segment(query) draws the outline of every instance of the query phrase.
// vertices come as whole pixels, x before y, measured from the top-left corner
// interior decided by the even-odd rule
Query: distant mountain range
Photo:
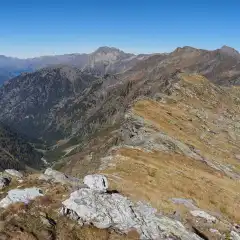
[[[58,140],[76,135],[87,135],[106,123],[120,118],[129,103],[139,96],[152,96],[157,92],[164,88],[173,73],[180,70],[182,71],[199,73],[209,78],[212,82],[223,85],[240,85],[240,60],[239,53],[233,49],[225,46],[220,49],[212,51],[203,50],[190,47],[178,48],[170,54],[158,54],[150,56],[142,55],[137,56],[123,52],[115,48],[101,47],[92,54],[78,54],[39,58],[28,60],[15,60],[31,62],[31,67],[38,68],[54,62],[59,64],[30,73],[24,74],[14,78],[0,88],[0,120],[26,135],[35,138],[40,138],[47,141]],[[10,63],[15,59],[8,59]]]
[[[0,121],[9,126],[14,130],[32,139],[40,139],[51,145],[59,141],[72,141],[67,145],[79,144],[100,129],[117,124],[119,124],[129,106],[139,97],[152,97],[168,89],[172,80],[177,72],[196,73],[203,75],[216,84],[225,86],[240,85],[240,53],[229,47],[225,46],[220,49],[210,51],[188,47],[179,48],[168,54],[140,55],[136,56],[132,54],[125,53],[115,48],[102,47],[91,54],[78,54],[39,58],[28,60],[10,59],[1,57],[10,62],[19,61],[32,61],[32,65],[28,65],[28,70],[34,67],[42,69],[29,73],[23,73],[5,83],[0,89]],[[48,63],[52,66],[45,67]],[[57,65],[51,65],[54,61]]]
[[[10,208],[3,211],[1,220],[9,219],[9,229],[4,222],[4,236],[0,234],[0,239],[8,239],[8,232],[15,231],[17,235],[28,230],[31,237],[41,239],[57,239],[60,235],[58,229],[67,224],[66,220],[56,218],[54,213],[49,216],[52,224],[46,224],[47,231],[34,227],[42,221],[43,213],[36,219],[36,212],[53,212],[52,206],[59,208],[59,202],[77,188],[85,195],[91,189],[84,189],[70,175],[81,179],[90,174],[103,174],[107,177],[111,187],[106,193],[100,193],[101,197],[108,196],[114,198],[116,193],[120,193],[141,204],[146,201],[159,211],[161,217],[166,215],[171,219],[179,220],[196,234],[197,239],[227,239],[238,235],[239,231],[238,223],[240,219],[239,209],[240,147],[240,54],[234,49],[226,46],[212,51],[185,46],[176,49],[168,54],[136,55],[125,53],[115,48],[102,47],[90,54],[74,54],[31,59],[24,60],[2,57],[1,66],[2,72],[10,77],[17,75],[0,86],[0,172],[8,167],[35,173],[22,179],[21,183],[14,180],[12,186],[21,188],[30,186],[41,187],[50,198],[43,197],[42,205],[43,209],[39,208],[40,198],[15,214],[15,208]],[[164,223],[163,228],[159,227],[160,239],[190,239],[179,223],[175,226],[170,221],[156,221]],[[71,228],[63,233],[63,239],[86,239],[81,231],[85,232],[91,239],[98,236],[92,225],[86,232],[85,225],[75,229],[81,234],[74,234],[69,237],[73,226],[71,221]],[[50,181],[48,175],[36,174],[45,165],[60,170],[63,174],[48,170],[52,174]],[[149,216],[145,224],[155,230],[148,207],[140,207]],[[92,196],[85,199],[100,210],[103,205],[95,205],[95,188]],[[99,188],[107,183],[101,179],[91,181]],[[126,239],[140,239],[131,233],[120,236]],[[111,230],[102,239],[117,239],[108,234],[116,232]],[[134,225],[142,231],[148,232],[147,228]],[[74,212],[66,210],[82,223]],[[162,235],[166,229],[174,234]],[[67,186],[73,180],[75,186]],[[55,179],[65,185],[54,183]],[[23,218],[19,225],[19,215]],[[28,239],[26,234],[20,239]],[[32,221],[34,225],[25,224]],[[103,219],[102,211],[99,220]],[[129,209],[130,216],[133,209]],[[29,215],[32,220],[27,221]],[[5,215],[6,211],[11,217]],[[16,221],[11,218],[16,216]]]
[[[144,58],[149,55],[142,54],[137,55],[126,53],[116,48],[105,47],[101,47],[92,53],[88,54],[77,54],[79,53],[51,56],[46,56],[34,58],[24,59],[2,56],[4,55],[0,55],[0,85],[4,82],[14,77],[26,72],[32,72],[39,69],[51,66],[58,65],[65,65],[77,67],[81,69],[92,71],[93,70],[99,74],[110,73],[114,73],[122,71],[127,69],[132,66],[138,61]]]

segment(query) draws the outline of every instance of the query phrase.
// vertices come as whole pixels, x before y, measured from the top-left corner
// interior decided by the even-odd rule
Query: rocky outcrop
[[[51,180],[55,182],[58,182],[63,184],[80,185],[81,182],[80,179],[65,175],[64,173],[54,170],[50,168],[47,168],[44,173],[45,174],[40,175],[39,179],[42,180],[50,181]]]
[[[140,201],[136,202],[112,189],[108,190],[109,183],[107,177],[100,174],[88,175],[83,179],[84,184],[77,188],[78,190],[71,193],[69,198],[66,199],[72,186],[63,184],[55,183],[54,178],[44,174],[41,182],[34,174],[22,178],[21,186],[26,186],[31,178],[31,184],[35,183],[36,187],[21,189],[13,189],[7,192],[7,196],[0,201],[0,208],[6,208],[0,211],[1,219],[3,218],[7,227],[1,230],[1,221],[0,224],[0,235],[2,230],[6,234],[13,231],[13,224],[20,227],[30,224],[31,228],[24,228],[24,231],[31,232],[33,226],[40,223],[42,228],[51,230],[52,239],[58,239],[59,229],[69,232],[71,232],[72,221],[67,218],[76,221],[74,230],[82,240],[81,231],[89,231],[89,234],[94,234],[95,231],[100,231],[116,234],[124,239],[145,239],[188,240],[213,239],[219,240],[227,238],[237,240],[239,239],[239,226],[236,224],[233,225],[227,221],[222,219],[220,214],[214,213],[217,218],[202,210],[198,209],[194,209],[196,202],[190,199],[174,198],[168,199],[176,204],[184,204],[189,210],[193,209],[188,216],[187,221],[181,216],[177,217],[179,212],[167,215],[160,213],[148,203]],[[47,169],[46,174],[56,173],[51,169]],[[98,239],[116,239],[105,236]],[[77,239],[67,237],[67,235],[61,239]],[[61,209],[59,209],[59,203],[63,203]],[[134,233],[135,238],[129,237]],[[61,215],[68,216],[64,219]],[[47,214],[53,211],[55,214]]]
[[[8,192],[7,196],[0,201],[0,208],[6,208],[10,205],[17,202],[22,202],[26,204],[27,204],[32,200],[37,197],[43,195],[40,189],[36,188],[27,188],[25,189],[13,189]]]
[[[233,240],[240,240],[240,235],[237,233],[233,231],[232,230],[230,234],[232,239]]]
[[[63,173],[57,171],[50,168],[47,168],[44,173],[44,175],[45,175],[50,178],[54,181],[56,182],[65,183],[67,179],[67,176]]]
[[[208,222],[210,222],[215,223],[217,221],[216,217],[212,216],[209,214],[201,210],[194,210],[190,212],[194,217],[198,217],[203,218]]]
[[[107,181],[105,177],[100,175],[90,175],[85,177],[84,183],[90,187],[88,188],[83,188],[72,193],[71,192],[70,198],[63,202],[62,214],[63,214],[74,220],[78,221],[79,224],[84,225],[89,225],[91,224],[100,229],[111,228],[122,233],[126,233],[136,228],[142,239],[178,239],[187,240],[191,239],[195,240],[200,239],[197,235],[188,232],[183,225],[179,222],[158,214],[156,210],[152,208],[148,205],[141,202],[135,203],[131,202],[128,198],[116,193],[105,193],[102,191],[107,189]],[[103,179],[105,183],[103,184]]]

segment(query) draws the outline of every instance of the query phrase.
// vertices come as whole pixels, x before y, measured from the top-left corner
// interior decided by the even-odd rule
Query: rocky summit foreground
[[[147,205],[140,202],[135,204],[119,193],[111,193],[103,191],[105,188],[104,182],[107,182],[99,174],[97,184],[103,186],[97,189],[94,185],[90,185],[90,188],[83,188],[72,193],[69,199],[65,200],[63,203],[62,213],[71,218],[78,221],[78,223],[82,225],[87,224],[91,224],[98,228],[103,229],[111,228],[121,233],[127,233],[133,229],[135,229],[139,234],[141,239],[168,239],[166,238],[175,239],[179,238],[182,239],[200,239],[194,234],[188,233],[187,231],[181,223],[160,215],[158,216],[156,210]],[[84,177],[91,178],[97,177],[96,175]]]
[[[229,239],[238,240],[240,237],[240,230],[238,225],[227,222],[221,222],[220,217],[215,217],[202,210],[193,210],[189,212],[196,221],[208,227],[212,233],[213,238],[210,238],[201,231],[201,227],[192,226],[181,221],[177,220],[175,216],[168,216],[159,212],[147,203],[139,201],[132,201],[127,197],[118,192],[108,188],[108,179],[103,175],[96,174],[85,176],[82,182],[79,178],[78,184],[66,180],[71,177],[59,172],[47,169],[43,175],[35,174],[19,177],[13,176],[9,185],[2,189],[0,205],[0,239],[24,240],[63,239],[77,240],[84,239],[88,240],[97,239],[107,240],[108,239],[133,239],[159,239],[178,240],[223,239]],[[43,176],[49,176],[49,178],[43,179]],[[61,175],[61,181],[59,181]]]

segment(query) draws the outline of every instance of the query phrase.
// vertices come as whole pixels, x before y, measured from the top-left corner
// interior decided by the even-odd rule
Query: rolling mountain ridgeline
[[[17,229],[25,239],[57,239],[158,239],[187,240],[214,239],[240,239],[240,213],[235,209],[240,209],[240,86],[240,54],[234,49],[227,46],[211,51],[185,46],[166,54],[136,55],[127,53],[115,48],[101,47],[91,54],[73,54],[22,60],[4,58],[8,63],[32,71],[17,76],[4,83],[0,89],[0,149],[1,169],[12,168],[24,171],[26,175],[22,177],[21,188],[35,194],[37,190],[28,187],[39,187],[42,191],[37,193],[37,199],[31,201],[28,207],[13,205],[0,213],[5,225],[0,234],[10,236]],[[43,174],[38,172],[46,166],[52,166]],[[26,224],[26,217],[32,224]]]
[[[79,53],[51,56],[47,56],[39,57],[35,58],[23,59],[8,57],[1,55],[0,58],[0,85],[6,81],[23,73],[29,72],[33,72],[42,68],[57,65],[64,65],[71,66],[90,71],[93,71],[97,74],[114,73],[123,71],[131,67],[137,62],[142,59],[148,56],[147,54],[136,55],[124,52],[116,48],[104,47],[100,47],[95,51],[89,54],[77,54]]]

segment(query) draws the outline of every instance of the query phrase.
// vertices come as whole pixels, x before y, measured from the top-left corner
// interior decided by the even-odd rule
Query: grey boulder
[[[64,201],[61,213],[76,221],[82,225],[87,224],[91,224],[98,228],[104,229],[107,228],[111,228],[122,233],[126,233],[133,229],[133,228],[137,230],[141,237],[141,239],[166,239],[197,240],[201,239],[196,235],[187,231],[181,223],[164,216],[157,215],[157,211],[146,204],[139,202],[135,204],[125,197],[116,193],[111,194],[107,193],[103,193],[92,189],[83,188],[74,192],[70,195],[70,198]]]
[[[207,222],[212,223],[216,223],[217,219],[216,217],[212,216],[209,214],[201,210],[194,210],[189,212],[195,217],[197,217],[205,219]]]
[[[22,202],[26,204],[28,204],[30,201],[39,196],[43,196],[43,195],[40,189],[33,187],[35,188],[18,189],[14,189],[9,191],[7,196],[0,201],[0,208],[6,208],[10,205],[17,202]]]
[[[52,179],[54,182],[58,182],[63,184],[78,185],[80,184],[80,179],[68,176],[65,174],[61,172],[54,170],[50,168],[47,168],[44,173],[45,176],[42,175],[42,180],[47,180],[47,181]]]

